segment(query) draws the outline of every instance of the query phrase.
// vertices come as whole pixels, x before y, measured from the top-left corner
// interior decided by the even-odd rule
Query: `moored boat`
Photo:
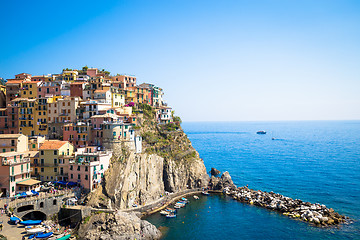
[[[209,195],[209,193],[205,191],[203,191],[202,194],[205,195]]]
[[[20,218],[16,217],[10,217],[10,222],[17,224],[18,223],[21,221]]]
[[[266,134],[266,131],[257,131],[257,134]]]
[[[176,211],[176,209],[168,208],[166,208],[165,211],[175,213]]]
[[[177,216],[174,214],[169,214],[165,216],[168,218],[175,218]]]
[[[41,224],[42,220],[28,220],[24,221],[22,221],[19,223],[26,226],[33,225],[37,225]]]
[[[50,233],[43,233],[35,235],[35,238],[38,239],[45,239],[51,237],[53,234],[53,232],[48,232]]]
[[[70,238],[71,236],[71,234],[67,233],[62,234],[57,236],[54,236],[48,239],[49,240],[65,240]]]
[[[160,212],[161,215],[167,215],[171,213],[168,211],[163,210],[161,211]]]
[[[194,195],[193,198],[197,200],[200,198],[196,195]]]
[[[40,225],[36,225],[32,226],[28,226],[25,228],[28,235],[29,234],[41,233],[45,231],[45,227]]]

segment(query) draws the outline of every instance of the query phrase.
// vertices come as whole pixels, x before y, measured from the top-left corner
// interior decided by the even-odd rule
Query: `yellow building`
[[[111,94],[111,98],[112,108],[115,108],[120,107],[125,105],[125,95],[123,90],[119,88],[113,87],[110,88]]]
[[[63,80],[67,82],[73,82],[77,79],[78,73],[78,71],[63,71],[61,75],[59,77],[60,80]]]
[[[136,100],[136,87],[130,87],[125,90],[126,94],[125,99],[125,103],[127,104],[131,102],[134,102],[135,104]]]
[[[49,181],[58,180],[64,170],[62,166],[58,166],[63,164],[62,159],[67,156],[72,156],[74,151],[74,146],[67,141],[52,140],[48,140],[43,143],[39,149],[39,157],[38,162],[34,162],[34,166],[36,165],[37,170],[34,169],[34,173],[36,172],[39,176],[40,180],[45,181]]]
[[[38,86],[40,85],[41,81],[32,81],[30,82],[24,82],[23,85],[21,92],[21,94],[22,98],[26,98],[33,99],[37,98],[38,94]]]
[[[45,98],[36,99],[20,98],[18,103],[19,119],[19,133],[29,136],[42,135],[47,135],[48,130],[47,125],[47,99]]]

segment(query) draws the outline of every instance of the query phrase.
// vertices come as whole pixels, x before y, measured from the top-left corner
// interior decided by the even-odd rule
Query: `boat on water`
[[[176,216],[176,214],[169,214],[165,216],[168,218],[175,218]]]
[[[183,197],[181,199],[182,201],[186,201],[187,202],[189,200]]]
[[[257,134],[266,134],[266,131],[257,131]]]
[[[57,236],[54,236],[48,239],[49,240],[65,240],[70,238],[71,236],[71,234],[67,233],[63,233],[65,234],[61,234]]]
[[[167,215],[171,213],[168,211],[163,210],[161,211],[160,212],[161,215]]]
[[[168,208],[166,208],[165,211],[175,213],[176,211],[176,209]]]
[[[41,224],[42,220],[28,220],[24,221],[20,221],[20,224],[27,226],[32,225],[37,225]]]
[[[175,204],[174,208],[177,209],[179,209],[183,206],[177,205]]]
[[[28,226],[25,228],[27,233],[28,234],[32,234],[45,232],[45,227],[40,225],[34,225],[32,226]]]
[[[46,239],[52,236],[53,234],[53,232],[49,232],[47,233],[43,233],[35,235],[35,238],[38,239]]]
[[[209,195],[209,193],[205,191],[203,191],[202,194],[205,195]]]
[[[197,200],[200,198],[196,195],[194,195],[193,198]]]

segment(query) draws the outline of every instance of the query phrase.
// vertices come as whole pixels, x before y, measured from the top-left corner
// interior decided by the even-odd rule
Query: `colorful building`
[[[43,181],[51,181],[58,180],[60,174],[59,164],[63,163],[59,160],[62,160],[64,156],[71,156],[74,151],[74,146],[67,141],[52,140],[48,140],[43,143],[39,149],[39,157],[38,162],[34,162],[35,168],[39,168],[33,172],[39,172],[40,180]]]

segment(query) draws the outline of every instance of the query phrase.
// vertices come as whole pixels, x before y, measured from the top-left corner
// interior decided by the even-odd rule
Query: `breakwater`
[[[306,202],[299,199],[293,199],[277,193],[250,189],[246,186],[238,188],[233,182],[229,173],[228,172],[224,172],[221,177],[212,176],[209,185],[210,189],[217,191],[221,191],[238,201],[265,208],[282,213],[284,215],[302,220],[312,224],[316,226],[323,227],[335,225],[342,223],[345,223],[348,218],[336,212],[331,208],[327,208],[324,204]]]

